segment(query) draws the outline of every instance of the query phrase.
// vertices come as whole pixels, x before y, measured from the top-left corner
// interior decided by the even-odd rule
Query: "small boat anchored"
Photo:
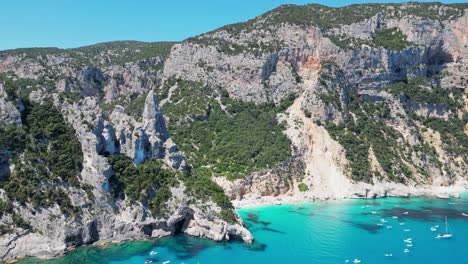
[[[408,249],[404,249],[404,253],[409,253],[411,251]]]
[[[406,242],[404,243],[412,243],[412,238],[408,238],[402,241]]]
[[[359,259],[355,259],[354,258],[353,263],[361,263],[361,260]]]
[[[157,255],[158,253],[159,252],[152,251],[148,254],[151,255]]]
[[[435,237],[438,239],[444,239],[453,237],[453,234],[449,233],[448,226],[448,224],[447,217],[445,217],[446,230],[445,231],[447,232],[440,234],[439,234]]]
[[[391,257],[394,255],[391,253],[390,253],[383,254],[387,257]]]
[[[146,258],[145,263],[146,264],[152,263],[152,261],[148,259],[147,260]]]

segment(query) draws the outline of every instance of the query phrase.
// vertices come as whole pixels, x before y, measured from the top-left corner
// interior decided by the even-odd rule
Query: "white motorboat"
[[[402,241],[406,242],[404,243],[412,243],[412,238],[408,238]]]

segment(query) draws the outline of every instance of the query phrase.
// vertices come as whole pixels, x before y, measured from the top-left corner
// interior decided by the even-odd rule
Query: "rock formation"
[[[336,9],[318,5],[283,6],[246,22],[232,25],[176,43],[115,42],[69,50],[53,49],[24,49],[0,52],[0,209],[0,259],[31,256],[46,257],[58,255],[75,246],[115,240],[140,239],[184,233],[220,241],[240,236],[246,243],[254,240],[219,187],[237,206],[260,201],[297,201],[351,197],[364,198],[434,194],[466,188],[468,165],[466,154],[468,103],[468,5],[455,5],[406,3],[402,4],[357,5]],[[262,109],[275,115],[269,125],[282,128],[290,149],[287,158],[269,157],[262,147],[279,148],[265,141],[247,158],[236,156],[237,146],[244,142],[229,142],[225,159],[234,163],[227,164],[210,154],[215,153],[219,134],[237,115],[246,110]],[[46,111],[47,118],[64,122],[62,128],[68,127],[81,148],[82,156],[71,153],[79,159],[69,162],[67,155],[42,157],[37,149],[54,147],[53,139],[63,143],[56,130],[33,111]],[[46,175],[34,197],[19,194],[17,183],[32,165],[34,175]],[[38,169],[49,157],[71,171],[81,169],[77,175],[69,176],[62,168]],[[30,123],[46,126],[42,132],[25,125]],[[194,138],[195,133],[206,133],[206,138]],[[263,118],[262,113],[254,111],[254,118]]]

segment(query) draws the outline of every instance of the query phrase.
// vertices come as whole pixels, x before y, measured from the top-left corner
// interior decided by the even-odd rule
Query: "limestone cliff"
[[[159,237],[180,232],[221,241],[237,235],[249,243],[253,239],[230,204],[244,205],[255,201],[332,199],[350,197],[410,196],[466,188],[468,166],[467,151],[468,83],[468,8],[467,4],[408,3],[395,4],[356,5],[340,8],[311,5],[302,6],[286,5],[246,22],[227,26],[177,43],[114,42],[76,49],[23,49],[0,52],[0,233],[0,257],[50,256],[62,253],[70,247],[102,241]]]

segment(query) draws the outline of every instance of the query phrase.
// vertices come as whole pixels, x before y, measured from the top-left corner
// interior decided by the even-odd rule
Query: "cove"
[[[359,259],[363,263],[468,263],[467,247],[468,243],[468,217],[463,214],[468,214],[468,196],[465,192],[460,199],[440,199],[427,197],[419,198],[389,198],[373,200],[356,200],[324,201],[309,203],[288,205],[268,206],[238,210],[245,223],[256,239],[255,244],[249,245],[236,241],[218,243],[208,240],[181,235],[148,241],[113,244],[104,249],[92,246],[79,248],[60,258],[44,261],[33,259],[24,260],[19,263],[44,263],[48,264],[77,263],[143,264],[147,258],[158,264],[168,260],[172,263],[330,263],[351,263],[355,259]],[[434,238],[438,233],[445,231],[444,217],[447,216],[450,230],[454,235],[452,239],[443,240]],[[436,225],[440,225],[436,232],[429,229]],[[402,241],[411,237],[412,243]],[[155,255],[149,255],[151,251],[159,252]],[[384,254],[392,254],[391,258]]]

